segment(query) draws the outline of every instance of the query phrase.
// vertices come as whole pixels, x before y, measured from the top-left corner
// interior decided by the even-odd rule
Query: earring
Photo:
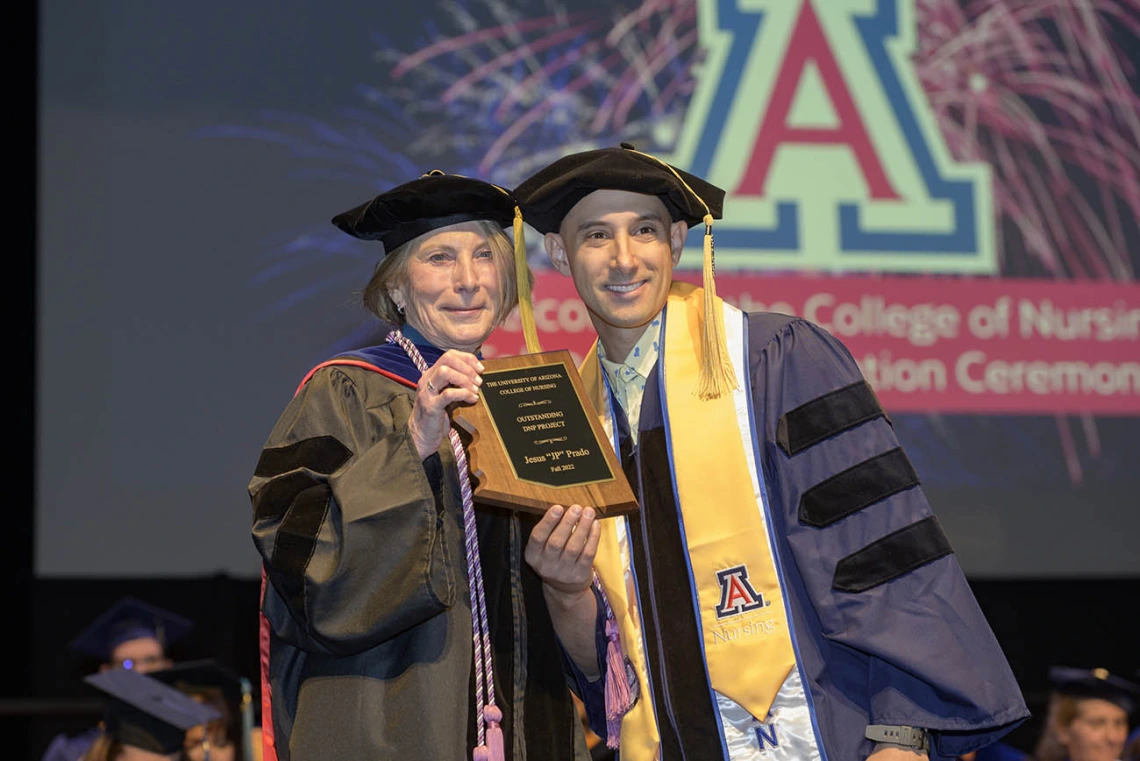
[[[396,307],[397,314],[404,315],[405,311],[405,306],[401,304],[397,304]]]

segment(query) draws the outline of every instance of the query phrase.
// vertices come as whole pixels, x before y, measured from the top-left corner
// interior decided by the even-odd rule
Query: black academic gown
[[[269,678],[278,757],[283,761],[330,759],[399,759],[408,761],[470,758],[475,736],[471,615],[457,466],[447,438],[426,462],[417,453],[407,428],[418,374],[390,344],[352,356],[389,373],[352,365],[322,367],[302,386],[273,429],[249,486],[254,509],[253,536],[269,577],[262,609],[270,624]],[[584,736],[564,679],[562,658],[542,596],[540,580],[521,557],[534,520],[530,517],[477,506],[477,522],[494,658],[496,697],[501,710],[507,759],[588,759]],[[429,365],[440,355],[432,346],[422,346]]]

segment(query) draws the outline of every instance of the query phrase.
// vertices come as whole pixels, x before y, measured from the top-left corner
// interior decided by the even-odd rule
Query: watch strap
[[[927,752],[930,748],[928,733],[925,729],[902,725],[886,725],[877,724],[867,726],[865,733],[866,738],[876,742],[888,743]]]

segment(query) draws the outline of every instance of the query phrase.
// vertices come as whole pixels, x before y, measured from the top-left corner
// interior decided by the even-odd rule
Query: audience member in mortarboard
[[[1021,692],[885,415],[851,355],[836,338],[805,320],[769,313],[744,314],[715,296],[712,223],[721,216],[724,191],[629,145],[567,155],[523,182],[515,191],[526,221],[540,232],[554,268],[572,279],[600,337],[579,372],[641,495],[638,515],[603,522],[594,564],[603,590],[592,590],[590,576],[577,572],[583,557],[565,559],[561,538],[594,531],[591,512],[549,512],[530,537],[525,557],[547,583],[546,598],[594,731],[619,747],[622,761],[759,754],[778,746],[781,757],[842,759],[953,758],[993,742],[1029,716]],[[703,225],[703,289],[672,279],[693,225]]]
[[[192,622],[179,615],[143,601],[130,597],[123,597],[96,619],[71,642],[72,649],[101,661],[100,670],[123,667],[145,673],[168,667],[171,662],[166,652],[170,644],[186,634],[193,626]]]
[[[150,674],[156,679],[175,688],[217,711],[221,717],[209,723],[191,728],[185,738],[185,761],[203,761],[208,751],[210,761],[253,761],[257,757],[253,748],[253,710],[250,681],[214,659],[175,663],[172,667]]]
[[[1128,732],[1128,718],[1135,710],[1140,699],[1140,685],[1100,668],[1088,669],[1058,666],[1049,670],[1052,693],[1045,727],[1033,757],[1035,761],[1118,761],[1123,758]]]
[[[204,725],[220,717],[217,711],[196,701],[189,696],[141,672],[124,669],[112,669],[87,677],[85,681],[103,693],[107,699],[103,722],[104,731],[84,757],[83,761],[174,761],[180,758],[186,734],[191,728]]]
[[[463,442],[451,424],[449,411],[476,402],[483,369],[479,350],[489,335],[518,305],[529,350],[537,350],[521,221],[510,192],[476,179],[433,172],[384,193],[332,219],[348,235],[376,242],[379,262],[364,292],[365,306],[384,322],[398,327],[386,343],[335,357],[307,374],[267,440],[248,489],[253,503],[253,537],[265,567],[263,641],[271,704],[261,708],[266,760],[399,758],[403,761],[471,758],[526,758],[559,761],[586,757],[585,741],[562,671],[562,662],[539,580],[521,560],[522,545],[536,520],[527,516],[472,504]],[[514,248],[502,228],[515,226]]]
[[[102,613],[72,640],[70,648],[99,664],[96,670],[103,671],[120,668],[146,673],[168,667],[171,662],[166,651],[169,645],[187,633],[192,627],[192,622],[180,615],[130,596],[120,599]],[[77,761],[101,733],[97,727],[73,737],[60,734],[54,738],[43,755],[42,761]]]

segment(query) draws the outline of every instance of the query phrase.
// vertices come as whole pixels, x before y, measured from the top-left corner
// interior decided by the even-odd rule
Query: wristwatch
[[[876,725],[867,725],[865,733],[866,738],[876,742],[888,743],[928,753],[930,749],[929,733],[925,729],[908,726],[894,725]]]

